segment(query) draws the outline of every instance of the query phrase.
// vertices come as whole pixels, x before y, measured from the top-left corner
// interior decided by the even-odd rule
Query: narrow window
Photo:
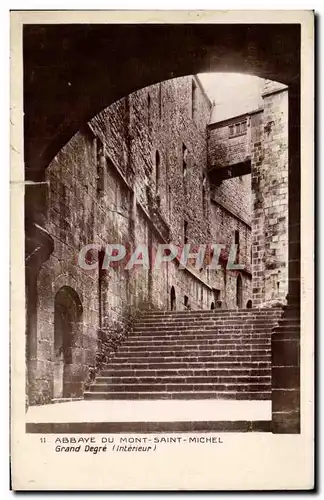
[[[171,310],[172,311],[176,310],[176,295],[175,290],[173,285],[171,288],[170,294],[170,298]]]
[[[202,197],[203,215],[205,216],[207,211],[207,207],[206,190],[206,177],[203,173],[202,180]]]
[[[187,244],[188,242],[188,223],[185,219],[184,224],[184,244]]]
[[[192,119],[195,121],[197,117],[197,86],[194,80],[192,80],[192,94],[191,103],[192,107],[191,112]]]
[[[161,120],[162,118],[162,85],[163,84],[159,83],[159,116]]]
[[[234,127],[235,126],[231,125],[229,127],[229,135],[231,138],[234,134]]]
[[[236,254],[236,263],[239,263],[240,244],[240,238],[239,231],[237,230],[235,230],[235,236]]]
[[[160,156],[158,151],[156,151],[155,159],[156,179],[156,191],[158,194],[159,189],[160,177]]]
[[[237,276],[236,293],[236,303],[238,308],[242,308],[242,294],[243,290],[242,289],[242,279],[240,275]]]
[[[104,193],[104,181],[105,165],[104,148],[103,144],[99,138],[96,138],[96,150],[97,172],[97,194],[99,195],[103,195]]]
[[[184,305],[187,309],[189,306],[189,297],[185,295],[184,298]]]
[[[149,128],[150,126],[150,120],[151,116],[150,118],[151,112],[151,99],[150,94],[148,94],[147,99],[147,124]]]
[[[187,173],[187,160],[188,152],[186,147],[183,143],[182,150],[182,156],[183,162],[182,160],[183,166],[183,180],[185,180]]]
[[[104,308],[104,299],[103,295],[104,289],[103,291],[104,285],[104,279],[105,273],[103,267],[105,252],[101,249],[98,254],[98,299],[99,321],[99,328],[103,328]]]
[[[172,192],[170,184],[168,187],[168,200],[169,208],[168,206],[169,210],[169,215],[171,215],[172,209]]]

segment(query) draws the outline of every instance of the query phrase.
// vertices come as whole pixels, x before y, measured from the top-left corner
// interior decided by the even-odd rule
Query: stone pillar
[[[288,270],[289,274],[288,302],[278,326],[273,332],[272,337],[272,433],[300,433],[300,427],[300,89],[298,85],[294,85],[289,88],[289,266]]]
[[[252,260],[252,301],[253,307],[257,307],[263,301],[264,295],[264,275],[265,271],[264,260],[264,248],[265,244],[264,225],[264,198],[263,194],[264,188],[264,177],[262,174],[263,148],[263,110],[251,115],[250,123],[251,151],[251,177],[252,199],[252,230],[251,234]]]
[[[26,302],[26,393],[28,396],[27,404],[33,404],[35,397],[33,388],[35,384],[35,379],[37,375],[37,277],[43,263],[48,259],[54,248],[54,243],[52,238],[44,228],[46,219],[48,186],[45,180],[44,172],[27,169],[25,179],[25,280]]]
[[[288,289],[288,90],[284,85],[273,82],[266,82],[263,97],[263,112],[251,115],[251,161],[253,212],[252,236],[253,300],[253,307],[273,301],[280,301],[284,304]]]

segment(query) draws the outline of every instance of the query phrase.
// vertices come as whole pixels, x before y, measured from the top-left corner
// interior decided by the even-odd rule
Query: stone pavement
[[[269,431],[271,420],[271,401],[221,401],[217,400],[167,401],[162,400],[152,401],[148,400],[140,401],[83,401],[65,402],[47,405],[29,407],[26,416],[26,432],[60,433],[97,432],[164,432],[209,431],[236,431],[240,432],[257,431]]]

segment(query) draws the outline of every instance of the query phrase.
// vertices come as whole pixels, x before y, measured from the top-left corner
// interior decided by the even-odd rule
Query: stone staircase
[[[177,400],[202,399],[271,400],[271,331],[277,325],[282,312],[281,308],[265,309],[182,311],[151,311],[145,313],[135,321],[131,335],[111,358],[84,396],[88,400],[153,400],[168,399]]]

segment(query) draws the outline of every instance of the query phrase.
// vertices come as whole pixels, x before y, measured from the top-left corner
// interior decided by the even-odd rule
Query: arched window
[[[171,288],[170,294],[170,298],[171,310],[172,311],[176,310],[176,295],[175,290],[173,285]]]
[[[248,300],[246,306],[247,310],[248,309],[252,308],[252,300]]]
[[[82,313],[83,315],[82,305],[79,297],[75,290],[67,286],[63,286],[57,293],[55,297],[54,312],[54,348],[55,352],[54,371],[54,398],[70,397],[75,396],[75,390],[71,367],[73,360],[73,350],[81,345],[79,344],[82,334]]]
[[[209,309],[214,310],[215,308],[215,304],[213,301],[211,304],[211,308]]]

